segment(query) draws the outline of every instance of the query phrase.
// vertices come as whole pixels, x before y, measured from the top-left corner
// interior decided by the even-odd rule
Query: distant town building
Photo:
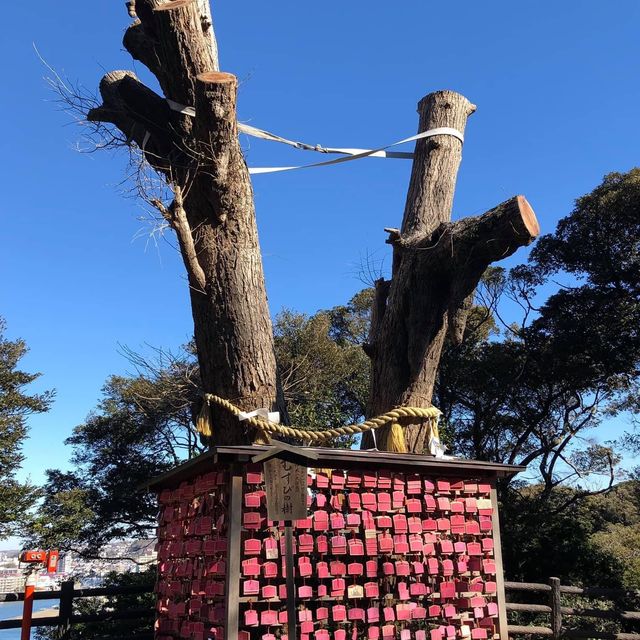
[[[62,581],[72,579],[80,586],[91,587],[101,587],[108,573],[124,573],[145,571],[157,561],[157,554],[154,548],[156,543],[155,538],[146,540],[128,540],[109,543],[102,549],[100,558],[84,558],[74,553],[69,552],[61,554],[56,574],[47,574],[42,571],[38,580],[38,589],[57,589]],[[0,593],[24,591],[24,577],[18,561],[18,551],[10,551],[2,550],[0,554]]]
[[[73,558],[71,553],[66,553],[61,555],[58,563],[57,573],[66,573],[68,574],[72,572],[73,568]]]
[[[24,591],[24,575],[19,570],[4,570],[0,572],[0,593],[7,593]]]

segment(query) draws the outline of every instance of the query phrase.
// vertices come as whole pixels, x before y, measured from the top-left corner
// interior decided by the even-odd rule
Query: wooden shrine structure
[[[153,480],[148,487],[158,494],[159,508],[156,640],[187,638],[195,640],[288,640],[289,618],[294,614],[298,640],[507,640],[507,628],[495,480],[518,473],[523,467],[467,460],[372,451],[304,448],[314,460],[306,475],[307,517],[293,521],[294,598],[288,597],[284,522],[268,520],[264,466],[269,464],[268,446],[220,446]],[[296,464],[296,454],[285,450],[278,456]]]

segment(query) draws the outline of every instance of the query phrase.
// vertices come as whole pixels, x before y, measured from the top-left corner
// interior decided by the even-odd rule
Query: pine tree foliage
[[[29,415],[47,411],[53,398],[53,392],[34,394],[27,391],[30,384],[37,380],[40,374],[27,373],[19,368],[20,362],[28,350],[26,343],[20,339],[12,340],[6,337],[6,322],[0,317],[0,539],[13,535],[19,532],[29,511],[34,505],[37,495],[37,489],[28,483],[18,481],[16,475],[24,460],[22,446],[28,435],[27,419]]]

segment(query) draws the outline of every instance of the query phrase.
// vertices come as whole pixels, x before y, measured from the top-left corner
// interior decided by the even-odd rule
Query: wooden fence
[[[91,614],[77,615],[73,614],[73,601],[77,598],[100,597],[123,595],[138,595],[152,592],[152,586],[129,586],[96,588],[86,589],[74,587],[73,581],[62,582],[61,590],[43,591],[37,591],[34,595],[35,600],[59,599],[59,612],[57,616],[40,617],[34,616],[31,627],[57,627],[56,637],[60,640],[69,640],[71,636],[71,628],[75,624],[102,622],[107,623],[111,621],[149,619],[149,631],[130,636],[119,636],[118,640],[153,640],[152,621],[156,611],[152,608],[142,608],[113,611],[105,610]],[[0,630],[21,628],[21,618],[10,620],[0,620]],[[24,601],[24,593],[8,593],[0,595],[0,601]],[[110,637],[105,629],[105,640]]]
[[[611,589],[560,585],[559,578],[550,578],[548,584],[536,583],[505,582],[505,590],[509,593],[538,593],[548,596],[548,604],[535,604],[510,602],[506,603],[507,612],[545,614],[549,616],[549,626],[518,625],[510,624],[508,628],[511,635],[549,636],[556,640],[563,638],[606,640],[640,640],[640,633],[606,632],[575,628],[566,628],[564,618],[583,618],[640,624],[640,611],[626,611],[615,608],[604,609],[562,606],[562,595],[583,596],[587,598],[613,598],[628,595],[638,598],[640,594]],[[87,589],[76,589],[72,581],[62,583],[60,590],[35,592],[35,600],[59,599],[59,615],[46,617],[33,617],[33,627],[52,626],[57,628],[56,637],[62,640],[70,640],[72,626],[76,624],[149,618],[150,626],[155,612],[153,608],[128,609],[115,611],[105,610],[93,614],[77,615],[73,614],[73,602],[76,598],[99,597],[150,593],[152,589],[148,586],[111,587]],[[131,636],[120,636],[118,640],[153,640],[153,631],[149,631]],[[21,619],[9,620],[0,620],[0,630],[20,628]],[[0,601],[21,601],[25,598],[23,593],[0,594]],[[111,638],[106,634],[103,640]]]
[[[562,606],[562,595],[582,596],[586,598],[618,598],[622,596],[630,596],[637,600],[640,594],[611,589],[588,587],[583,588],[579,587],[562,585],[559,578],[550,578],[548,584],[536,583],[504,582],[506,592],[523,592],[548,594],[548,604],[535,604],[510,602],[506,603],[507,612],[521,612],[539,614],[547,614],[549,618],[549,626],[526,626],[508,624],[509,635],[526,635],[549,636],[556,640],[563,638],[569,638],[603,640],[640,640],[640,633],[607,632],[576,628],[566,628],[564,623],[565,617],[584,619],[583,618],[640,624],[640,611],[626,611],[615,608],[602,609],[587,607],[572,607]]]

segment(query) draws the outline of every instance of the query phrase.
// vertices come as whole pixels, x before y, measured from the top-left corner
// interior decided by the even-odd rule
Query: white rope
[[[349,153],[349,151],[356,151],[346,157],[336,158],[331,160],[303,165],[279,167],[255,167],[249,168],[249,174],[260,174],[271,173],[316,167],[333,165],[367,157],[392,157],[385,152],[389,148],[410,142],[438,135],[450,135],[464,142],[462,133],[455,129],[447,127],[435,128],[375,149],[353,150],[341,150],[340,153]],[[412,153],[409,157],[413,157]]]
[[[464,143],[464,138],[462,133],[456,129],[448,127],[435,128],[375,149],[345,148],[324,147],[320,145],[311,145],[298,141],[293,141],[273,133],[242,123],[238,123],[238,131],[260,139],[282,143],[299,149],[331,154],[338,154],[346,156],[321,162],[303,165],[274,167],[249,167],[249,173],[253,175],[271,173],[338,164],[367,157],[402,159],[413,159],[413,153],[407,152],[388,151],[390,148],[410,142],[438,135],[450,135]],[[172,110],[195,118],[195,108],[183,105],[167,98],[167,103]]]
[[[241,132],[254,137],[270,141],[286,144],[295,148],[303,150],[313,151],[321,153],[335,154],[354,155],[367,151],[367,149],[353,148],[339,148],[325,147],[321,145],[311,145],[297,141],[292,141],[267,131],[246,124],[238,123],[238,128]],[[390,152],[388,153],[380,151],[375,157],[383,157],[403,159],[412,159],[414,154],[403,152]]]

